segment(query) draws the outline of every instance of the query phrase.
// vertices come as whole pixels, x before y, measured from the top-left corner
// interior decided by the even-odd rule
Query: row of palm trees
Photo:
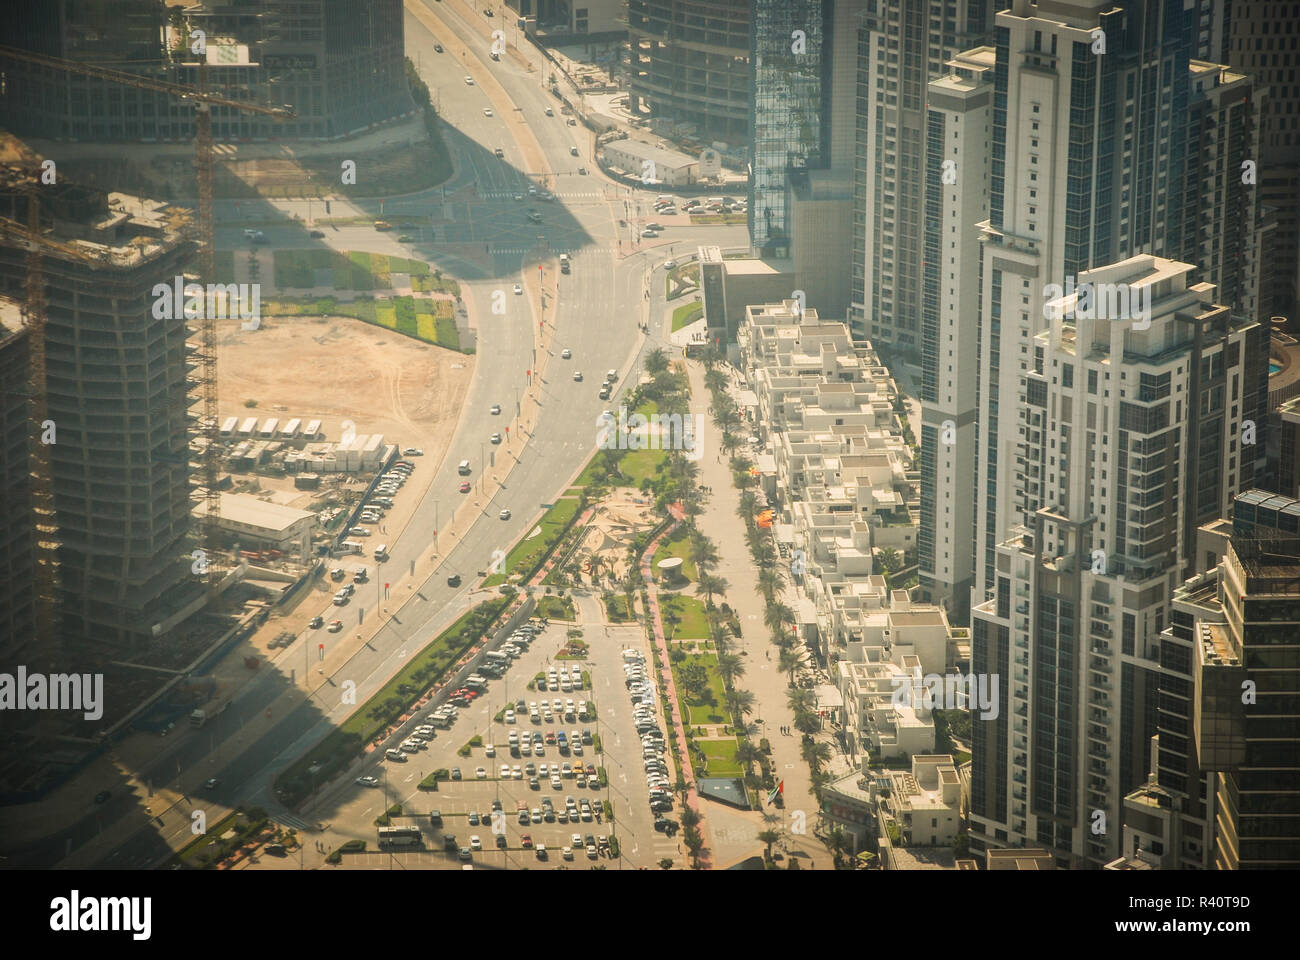
[[[758,570],[756,588],[765,601],[764,623],[778,652],[777,668],[788,675],[787,704],[794,717],[793,725],[802,735],[800,754],[809,767],[814,794],[820,803],[822,788],[832,779],[825,769],[831,758],[830,745],[817,741],[812,734],[821,728],[814,691],[796,686],[795,677],[803,660],[794,611],[779,598],[788,581],[778,565],[778,552],[768,531],[757,524],[758,498],[752,488],[757,483],[751,472],[752,462],[746,456],[732,456],[730,464],[736,486],[742,491],[737,513],[746,527],[746,543]],[[704,380],[712,392],[715,421],[728,418],[735,405],[726,391],[726,377],[719,371],[710,368]],[[837,868],[849,846],[843,831],[833,831],[826,839]],[[757,836],[766,846],[765,857],[771,863],[771,848],[782,836],[771,826],[780,818],[764,813],[769,825]]]

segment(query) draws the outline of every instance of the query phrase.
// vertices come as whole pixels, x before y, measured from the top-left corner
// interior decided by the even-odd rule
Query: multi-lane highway
[[[396,541],[381,576],[394,582],[389,619],[352,658],[326,665],[328,677],[353,680],[360,703],[465,607],[479,571],[528,530],[596,447],[596,416],[618,403],[596,397],[606,369],[618,370],[620,390],[634,384],[644,350],[664,345],[662,261],[704,242],[732,248],[745,245],[744,227],[671,227],[664,245],[641,247],[617,221],[630,218],[661,189],[651,186],[635,194],[601,176],[591,156],[591,133],[566,123],[556,100],[541,88],[542,69],[529,74],[510,59],[490,60],[487,43],[441,3],[429,3],[440,22],[407,14],[406,41],[447,122],[457,173],[444,188],[387,200],[383,216],[423,216],[438,240],[422,243],[414,228],[382,234],[363,226],[324,227],[325,239],[308,242],[301,222],[263,227],[268,246],[289,248],[319,241],[338,249],[366,249],[424,258],[459,279],[477,329],[476,372],[453,439],[423,500]],[[330,685],[259,736],[243,731],[244,719],[261,714],[288,685],[278,671],[266,671],[243,690],[233,709],[199,733],[187,734],[137,777],[158,784],[215,776],[222,782],[212,798],[223,805],[258,803],[282,816],[270,789],[274,776],[351,712]],[[189,828],[187,820],[147,824],[98,861],[103,866],[134,866],[157,862]],[[103,824],[89,814],[76,825],[12,856],[10,862],[53,863],[94,836]],[[542,293],[537,264],[547,263],[547,286],[555,284],[554,255],[570,253],[573,273],[559,276],[557,307],[541,335]],[[209,757],[215,745],[235,737],[237,758],[216,770]],[[418,582],[401,582],[434,552],[436,539],[441,551],[434,574]],[[476,489],[466,496],[458,492],[457,462],[471,462]],[[219,246],[238,246],[240,226],[227,220],[217,235]],[[488,436],[510,424],[513,455],[488,443]],[[109,820],[134,812],[125,797],[97,813]],[[553,188],[557,199],[547,203],[528,197],[528,184]],[[479,505],[457,519],[452,539],[449,517],[467,498]],[[459,257],[470,243],[484,243],[491,256]],[[282,663],[303,664],[301,645],[283,655]],[[492,312],[494,293],[505,290],[505,314]],[[527,370],[539,371],[530,408]],[[354,610],[342,608],[348,629],[358,632]],[[465,576],[462,588],[445,585],[451,571]],[[525,218],[530,206],[543,215],[540,227]],[[404,230],[417,240],[404,246],[395,239]],[[519,408],[529,429],[519,443]],[[638,324],[652,317],[648,338]],[[373,611],[359,632],[373,630]],[[285,202],[278,209],[307,215]],[[491,416],[491,405],[501,404],[502,416]],[[327,811],[314,810],[312,820],[327,818]],[[493,449],[498,463],[485,463]]]

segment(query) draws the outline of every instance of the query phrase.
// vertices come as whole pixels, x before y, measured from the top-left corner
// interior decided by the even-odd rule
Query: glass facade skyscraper
[[[830,113],[825,101],[829,90],[824,80],[828,65],[826,28],[832,21],[834,0],[755,0],[753,11],[751,62],[753,79],[751,172],[749,202],[749,227],[752,246],[763,255],[787,256],[789,243],[788,182],[791,170],[820,166],[826,158],[829,126],[823,119]]]

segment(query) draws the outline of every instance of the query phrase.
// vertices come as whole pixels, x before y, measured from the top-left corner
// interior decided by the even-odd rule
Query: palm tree
[[[773,568],[776,556],[776,550],[771,544],[768,535],[757,527],[758,535],[757,543],[753,551],[755,563],[762,568]],[[779,573],[781,586],[784,586],[784,575]]]
[[[699,855],[704,845],[703,839],[698,830],[693,826],[683,828],[683,841],[692,858],[692,864],[693,868],[698,868],[699,864]]]
[[[719,562],[719,555],[715,545],[707,538],[701,537],[697,540],[693,538],[692,543],[692,558],[697,570],[706,573],[716,568]]]
[[[730,687],[736,679],[744,675],[745,671],[744,661],[741,657],[733,654],[719,655],[716,669],[726,685]]]
[[[821,719],[809,710],[796,713],[793,726],[802,733],[806,735],[811,735],[821,728]]]
[[[840,868],[845,854],[849,851],[848,839],[843,829],[835,825],[827,834],[825,842],[832,854],[834,864],[836,869]]]
[[[740,445],[740,440],[734,433],[724,433],[721,438],[721,443],[726,453],[730,454],[734,453],[735,449]]]
[[[765,568],[760,570],[757,580],[757,588],[767,600],[773,600],[775,596],[785,585],[785,577],[778,570],[771,568]]]
[[[787,704],[793,713],[806,712],[812,710],[816,702],[816,695],[812,690],[801,688],[793,688],[787,691]]]
[[[690,806],[684,805],[680,817],[680,822],[684,828],[693,828],[700,822],[700,815]]]
[[[887,577],[893,572],[899,569],[902,564],[902,559],[897,550],[890,548],[884,548],[879,551],[877,557],[877,564],[880,569],[881,573]]]
[[[774,830],[768,829],[758,833],[757,837],[758,841],[766,845],[765,855],[764,856],[766,861],[771,862],[772,858],[771,848],[773,844],[779,841],[781,837],[780,833]]]
[[[748,773],[752,764],[758,762],[762,756],[761,752],[754,744],[747,740],[742,740],[738,743],[735,753],[735,760],[743,766]]]
[[[764,625],[775,631],[780,632],[784,626],[789,626],[792,630],[796,623],[796,618],[792,608],[781,601],[767,605],[764,615]]]
[[[705,592],[705,606],[714,606],[714,594],[721,594],[727,592],[728,583],[724,579],[701,570],[698,578],[695,582],[695,586]],[[699,570],[698,562],[694,570]]]
[[[645,362],[645,368],[647,373],[653,377],[656,377],[663,373],[667,372],[669,364],[666,352],[661,348],[655,348],[647,354]]]
[[[752,520],[756,505],[756,495],[752,492],[744,492],[740,498],[736,513],[743,521],[748,522]]]
[[[831,751],[829,745],[807,738],[801,746],[801,756],[809,765],[810,769],[814,775],[820,772],[822,764],[829,761],[831,757]]]
[[[779,654],[778,663],[778,669],[789,674],[789,683],[793,688],[795,673],[801,665],[802,659],[798,651],[794,649],[782,649]],[[791,696],[796,693],[812,695],[812,691],[796,689],[790,692]],[[811,704],[807,704],[810,709]]]
[[[704,382],[705,386],[711,393],[716,394],[726,389],[727,377],[720,370],[709,368],[704,375]]]
[[[732,690],[725,695],[727,705],[734,717],[737,725],[743,725],[745,716],[753,712],[755,701],[754,693],[746,690]]]
[[[680,795],[680,801],[683,806],[682,817],[680,818],[685,825],[687,813],[694,815],[694,811],[688,806],[686,806],[686,797],[691,785],[685,778],[681,770],[679,768],[674,786],[674,791]]]

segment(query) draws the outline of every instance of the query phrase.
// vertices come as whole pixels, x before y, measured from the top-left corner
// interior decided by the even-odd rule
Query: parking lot
[[[556,660],[566,642],[562,623],[542,632],[499,679],[490,679],[488,691],[459,710],[455,722],[401,762],[384,761],[364,773],[377,775],[389,803],[401,802],[404,815],[392,819],[393,826],[419,826],[425,850],[397,847],[347,861],[357,867],[384,865],[392,856],[412,867],[461,867],[461,847],[467,847],[471,863],[505,869],[610,866],[653,866],[664,856],[683,863],[678,840],[656,829],[647,798],[646,759],[627,686],[624,650],[649,651],[639,626],[607,626],[582,622],[588,647],[586,660]],[[562,667],[585,673],[591,687],[581,690],[526,690],[534,675]],[[419,780],[436,768],[459,769],[461,779],[441,782],[437,791],[418,790]],[[370,850],[375,847],[376,828],[358,820],[358,812],[347,817],[349,834],[367,839]],[[383,798],[360,786],[348,786],[373,798],[364,813],[372,818]],[[494,720],[496,713],[519,706],[514,724]],[[483,741],[464,758],[456,751],[477,734]],[[612,860],[603,838],[616,839],[622,863]],[[580,701],[587,700],[596,713],[583,721],[576,712]],[[578,597],[581,611],[598,617],[599,605]],[[543,712],[557,698],[563,712],[573,700],[573,713]],[[659,730],[664,730],[656,693],[652,699]],[[676,775],[669,755],[665,774],[671,784]],[[519,757],[511,754],[510,733],[515,732]],[[566,733],[567,750],[560,751],[559,732]],[[441,814],[441,826],[429,821],[433,810]],[[597,779],[603,767],[607,785],[599,788]],[[541,736],[540,753],[532,743],[535,735]],[[595,857],[587,853],[589,835]],[[410,723],[403,736],[423,720]],[[552,777],[559,767],[558,788]],[[674,811],[664,814],[676,824]]]

